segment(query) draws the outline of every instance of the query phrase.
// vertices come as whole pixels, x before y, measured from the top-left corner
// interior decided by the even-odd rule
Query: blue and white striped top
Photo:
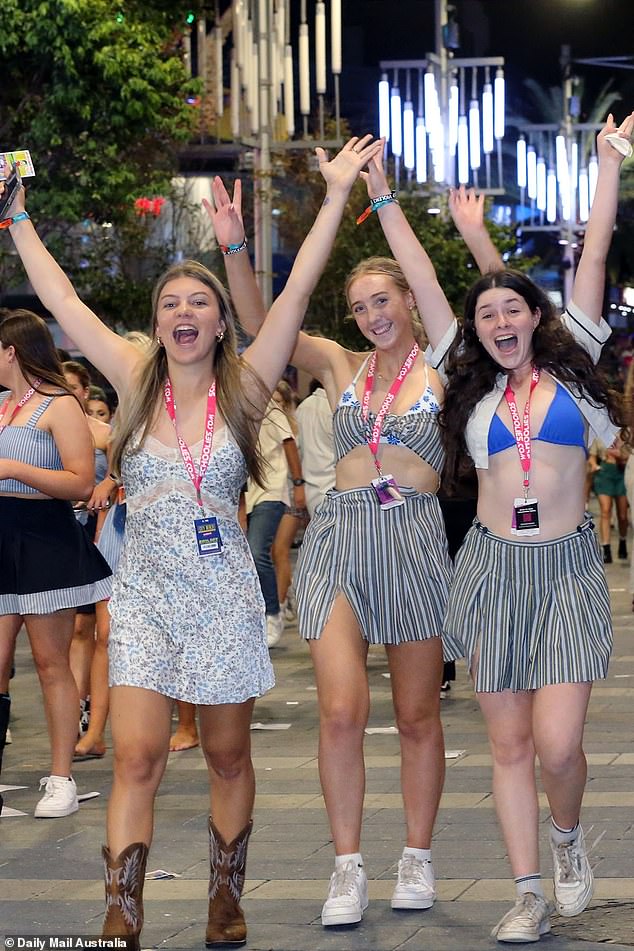
[[[55,397],[49,395],[37,408],[24,426],[8,425],[0,434],[0,458],[15,460],[40,468],[60,471],[64,468],[53,436],[45,430],[36,428],[37,422]],[[41,494],[38,490],[15,479],[0,480],[0,492],[11,494]]]

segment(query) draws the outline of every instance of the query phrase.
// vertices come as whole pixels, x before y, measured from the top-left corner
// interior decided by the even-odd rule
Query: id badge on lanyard
[[[164,389],[164,399],[166,410],[174,426],[180,451],[186,469],[196,491],[197,500],[202,516],[194,519],[194,531],[199,557],[222,554],[223,548],[217,517],[205,515],[201,494],[202,481],[207,470],[211,454],[216,412],[216,387],[215,380],[210,388],[208,395],[207,418],[199,468],[197,472],[190,449],[179,434],[176,419],[176,408],[170,381],[166,379]]]
[[[368,443],[379,476],[370,482],[382,510],[387,510],[404,504],[405,500],[399,488],[393,475],[383,473],[378,457],[378,452],[383,422],[389,408],[396,397],[405,378],[412,368],[420,348],[416,343],[405,360],[396,378],[393,382],[377,414]],[[376,350],[370,359],[368,367],[362,403],[362,419],[367,422],[369,414],[369,402],[373,388],[376,362]]]
[[[514,499],[511,526],[511,534],[519,536],[531,536],[540,534],[538,502],[537,498],[529,498],[530,475],[532,452],[530,429],[530,402],[533,391],[539,382],[540,372],[538,368],[533,367],[529,394],[521,421],[513,390],[508,383],[504,394],[510,411],[516,443],[524,476],[523,480],[524,496]]]

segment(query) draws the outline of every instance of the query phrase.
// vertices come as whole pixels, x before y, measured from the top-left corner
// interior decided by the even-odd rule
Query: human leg
[[[198,733],[196,725],[196,705],[182,701],[176,701],[178,713],[178,723],[177,728],[171,738],[169,747],[170,752],[181,751],[197,747],[199,743]]]
[[[74,609],[68,609],[45,615],[26,615],[24,620],[43,694],[45,712],[51,746],[51,776],[70,777],[73,752],[76,740],[79,714],[79,700],[77,687],[69,666],[69,652],[74,626]]]
[[[612,563],[612,558],[610,542],[612,502],[612,496],[603,494],[598,494],[598,498],[600,509],[599,532],[600,541],[603,547],[604,557],[604,563]]]
[[[319,750],[319,765],[320,779],[336,854],[336,867],[331,879],[328,897],[322,911],[322,922],[325,926],[358,922],[367,904],[367,883],[360,853],[360,841],[365,779],[363,748],[364,731],[369,713],[369,692],[366,666],[368,645],[361,635],[356,618],[346,599],[340,594],[335,600],[328,620],[319,639],[309,641],[317,685],[320,721]]]
[[[514,693],[508,689],[497,693],[477,692],[477,697],[486,722],[493,761],[493,789],[497,816],[502,830],[516,885],[517,899],[514,906],[493,929],[492,936],[500,942],[527,943],[537,941],[550,930],[550,909],[544,897],[540,876],[538,834],[539,809],[535,777],[535,749],[532,734],[532,713],[533,693],[525,691]]]
[[[85,700],[90,694],[90,673],[95,643],[95,635],[96,615],[95,610],[89,612],[79,611],[75,614],[73,634],[70,648],[69,659],[70,666],[78,689],[80,698]]]
[[[627,495],[622,494],[615,497],[619,535],[618,558],[624,560],[628,558],[627,545],[628,513],[628,500]]]
[[[90,674],[90,715],[87,733],[76,743],[74,759],[87,758],[101,758],[105,753],[105,745],[104,734],[109,708],[108,675],[108,656],[107,652],[110,618],[107,600],[96,603],[96,636]]]
[[[391,685],[401,750],[401,785],[405,811],[407,834],[406,846],[398,867],[398,879],[391,903],[393,908],[430,908],[435,898],[434,872],[431,862],[431,839],[443,785],[445,768],[443,735],[440,717],[440,699],[439,688],[443,670],[441,638],[431,638],[423,641],[390,646],[386,648],[391,677]]]
[[[208,920],[206,932],[206,947],[243,944],[246,940],[246,925],[240,901],[245,879],[247,848],[252,826],[252,815],[255,792],[255,778],[251,758],[251,744],[250,729],[254,700],[239,704],[224,704],[200,707],[200,738],[209,772],[210,786],[210,812],[209,825],[210,871]]]
[[[286,508],[283,502],[264,501],[256,505],[248,517],[247,539],[253,556],[265,601],[267,615],[279,614],[280,607],[278,598],[276,577],[271,552],[273,543],[277,529]]]
[[[272,547],[272,558],[275,568],[277,583],[278,598],[280,605],[285,602],[292,579],[292,573],[290,555],[291,547],[301,523],[300,519],[286,511],[280,521]]]
[[[535,775],[535,751],[532,733],[532,692],[504,690],[498,693],[476,693],[486,724],[493,762],[493,790],[497,815],[503,834],[512,871],[516,879],[539,871],[538,836],[538,802]]]
[[[143,923],[143,885],[148,852],[152,840],[154,799],[164,771],[169,747],[171,699],[151,691],[135,687],[112,687],[110,700],[114,761],[114,775],[107,816],[107,845],[102,849],[106,891],[106,910],[102,936],[131,936],[128,946],[138,951],[140,944],[139,938]]]
[[[533,731],[537,755],[540,763],[542,783],[551,808],[551,847],[554,863],[554,882],[555,898],[558,910],[563,916],[574,916],[586,908],[593,894],[593,876],[586,853],[583,832],[579,824],[580,813],[587,772],[586,760],[582,745],[584,726],[592,685],[588,683],[546,685],[535,693],[533,711]]]

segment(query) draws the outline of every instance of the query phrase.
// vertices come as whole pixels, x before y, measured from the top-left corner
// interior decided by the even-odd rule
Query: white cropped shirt
[[[485,469],[489,468],[488,435],[492,420],[503,397],[507,382],[507,375],[501,372],[497,376],[494,388],[480,400],[472,412],[466,427],[465,441],[476,468]],[[595,364],[599,361],[603,345],[612,333],[609,326],[602,318],[598,325],[593,321],[574,303],[570,302],[561,318],[564,325],[571,333],[577,342],[586,349]],[[598,408],[583,397],[579,398],[565,381],[557,380],[573,399],[589,426],[587,440],[588,444],[598,437],[607,447],[612,445],[621,430],[611,422],[606,408]],[[458,332],[458,324],[455,319],[435,349],[428,347],[425,354],[426,360],[439,374],[444,383],[448,382],[444,366],[446,356]]]

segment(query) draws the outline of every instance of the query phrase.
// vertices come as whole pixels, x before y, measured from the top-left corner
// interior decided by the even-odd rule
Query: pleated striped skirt
[[[470,671],[475,673],[475,690],[481,692],[533,690],[551,684],[587,682],[606,677],[612,645],[612,631],[609,596],[600,550],[592,522],[588,518],[576,531],[557,539],[536,544],[505,539],[494,535],[476,521],[468,533],[456,559],[455,576],[444,627],[445,641],[455,649],[462,646]]]
[[[402,488],[405,505],[382,511],[372,487],[343,491],[329,491],[308,525],[300,551],[295,578],[299,633],[305,639],[319,639],[338,593],[344,594],[356,616],[363,636],[370,644],[394,644],[424,640],[441,634],[453,569],[447,551],[447,543],[440,507],[435,495]]]

